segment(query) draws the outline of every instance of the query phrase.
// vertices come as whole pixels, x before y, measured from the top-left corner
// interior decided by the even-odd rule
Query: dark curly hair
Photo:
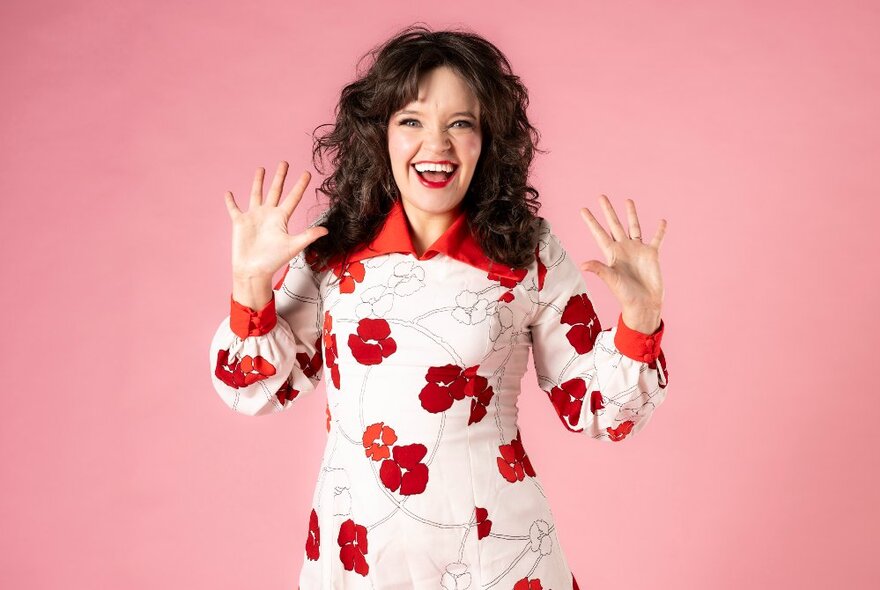
[[[401,197],[392,172],[387,143],[388,122],[392,114],[417,98],[421,75],[446,64],[460,75],[479,100],[483,135],[481,154],[462,204],[469,226],[478,244],[492,261],[512,267],[524,267],[533,262],[537,236],[538,191],[527,182],[534,152],[544,153],[536,147],[540,134],[529,122],[526,111],[529,102],[527,89],[513,72],[506,57],[496,46],[475,33],[451,30],[433,32],[422,24],[410,25],[362,57],[357,67],[369,56],[372,63],[358,79],[344,87],[335,111],[336,123],[320,125],[313,132],[312,160],[319,173],[324,174],[323,165],[328,159],[333,170],[316,190],[329,198],[329,204],[317,223],[328,229],[328,234],[310,243],[305,252],[312,265],[321,269],[340,260],[344,265],[349,252],[375,238],[394,202]]]

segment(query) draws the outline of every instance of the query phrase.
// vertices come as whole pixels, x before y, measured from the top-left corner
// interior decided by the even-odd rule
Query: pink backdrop
[[[287,159],[293,172],[310,168],[310,130],[330,120],[339,89],[354,76],[357,57],[404,25],[421,20],[436,28],[464,24],[500,45],[531,91],[531,114],[550,153],[539,158],[533,179],[543,195],[543,212],[572,254],[583,261],[600,253],[576,210],[607,193],[622,213],[625,197],[635,198],[645,235],[653,236],[660,216],[670,220],[661,258],[665,278],[669,396],[643,434],[623,444],[603,444],[566,432],[529,372],[521,402],[521,426],[559,524],[558,533],[582,589],[877,588],[878,510],[875,351],[878,335],[878,134],[880,15],[876,3],[850,2],[454,2],[435,3],[354,2],[299,5],[292,2],[18,2],[0,9],[3,76],[0,195],[4,324],[0,560],[0,586],[7,588],[295,588],[306,536],[311,497],[325,435],[324,386],[295,412],[260,419],[236,415],[213,393],[207,357],[210,336],[229,308],[230,228],[222,193],[230,189],[244,205],[254,168]],[[619,309],[603,282],[587,275],[602,321],[610,326]],[[302,206],[290,224],[297,231],[319,211]]]

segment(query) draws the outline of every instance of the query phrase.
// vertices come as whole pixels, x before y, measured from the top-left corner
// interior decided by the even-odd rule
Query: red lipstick
[[[436,189],[441,189],[448,186],[457,173],[458,165],[449,161],[439,161],[435,162],[429,161],[421,161],[413,163],[413,169],[418,177],[420,182],[426,187]],[[432,181],[425,178],[415,169],[415,164],[419,163],[449,164],[453,166],[453,170],[444,181]]]

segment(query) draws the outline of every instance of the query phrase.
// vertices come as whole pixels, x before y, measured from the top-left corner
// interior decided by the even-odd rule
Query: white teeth
[[[454,167],[450,164],[418,163],[414,165],[416,170],[420,172],[431,171],[453,173]]]

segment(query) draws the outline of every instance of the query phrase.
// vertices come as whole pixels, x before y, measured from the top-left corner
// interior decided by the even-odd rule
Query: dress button
[[[649,338],[645,340],[645,345],[650,348],[653,348],[654,344],[654,340],[651,338]]]
[[[643,358],[644,362],[650,363],[651,361],[652,363],[653,358],[651,354],[645,354]]]

